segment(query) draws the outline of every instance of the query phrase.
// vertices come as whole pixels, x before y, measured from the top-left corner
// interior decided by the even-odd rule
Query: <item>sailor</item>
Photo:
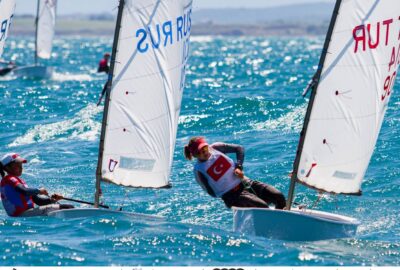
[[[194,166],[194,171],[196,180],[203,189],[211,196],[221,198],[229,209],[233,206],[240,207],[251,207],[268,208],[270,203],[274,205],[276,209],[283,209],[286,205],[285,197],[281,192],[270,185],[257,181],[251,180],[245,176],[243,172],[244,150],[243,146],[232,144],[228,144],[220,142],[209,145],[204,137],[193,137],[184,148],[184,152],[186,159],[191,160],[194,156],[197,160]],[[225,154],[236,153],[236,163]]]
[[[98,71],[99,72],[104,72],[108,74],[109,72],[110,67],[109,67],[108,63],[110,56],[110,54],[109,53],[105,53],[102,60],[99,62]],[[108,86],[108,80],[103,87],[103,88],[97,103],[97,106],[99,106],[106,91]]]
[[[0,173],[2,177],[0,185],[1,199],[5,210],[8,215],[14,217],[46,216],[49,213],[56,210],[73,208],[72,205],[56,203],[63,198],[63,196],[58,194],[53,194],[50,198],[47,190],[44,188],[29,188],[24,180],[21,177],[23,170],[22,164],[28,161],[15,153],[8,153],[1,158],[0,163]],[[34,207],[36,203],[39,207]]]
[[[0,76],[3,76],[7,74],[17,67],[15,63],[12,61],[7,62],[7,61],[0,60],[0,64],[4,65],[4,67],[0,68]]]
[[[109,62],[110,55],[109,53],[105,53],[103,57],[103,59],[101,59],[98,65],[98,69],[97,72],[104,72],[108,74],[109,72],[110,67],[109,66],[108,62]]]

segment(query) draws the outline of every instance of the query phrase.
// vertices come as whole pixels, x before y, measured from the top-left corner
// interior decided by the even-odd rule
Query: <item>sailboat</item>
[[[399,0],[337,0],[334,10],[318,67],[311,85],[311,94],[300,137],[292,174],[287,203],[288,210],[237,208],[233,209],[234,219],[234,231],[277,239],[306,241],[354,237],[360,222],[354,218],[326,212],[292,207],[296,183],[300,183],[319,192],[333,194],[362,195],[361,185],[375,146],[392,91],[400,61],[400,22],[399,18],[400,4]]]
[[[6,39],[7,39],[10,27],[16,4],[16,0],[2,0],[4,1],[0,1],[0,30],[1,28],[0,37],[0,56],[1,58],[3,52]]]
[[[172,163],[182,97],[184,86],[186,65],[188,61],[192,0],[120,0],[112,52],[110,71],[107,86],[100,140],[96,178],[94,208],[82,208],[63,210],[53,212],[49,215],[65,218],[109,214],[136,215],[128,212],[99,208],[102,189],[101,184],[105,182],[126,187],[143,188],[170,188],[169,177]]]
[[[35,53],[34,57],[35,61],[34,65],[19,67],[13,70],[13,75],[20,77],[35,78],[43,79],[52,77],[53,68],[40,64],[39,61],[41,59],[51,59],[52,46],[55,28],[57,0],[37,0],[37,11],[35,25],[36,23],[35,42]]]

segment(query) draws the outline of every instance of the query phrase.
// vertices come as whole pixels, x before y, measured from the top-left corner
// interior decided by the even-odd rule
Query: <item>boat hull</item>
[[[14,76],[27,78],[32,79],[47,79],[51,78],[53,72],[53,68],[51,67],[44,66],[38,65],[33,65],[31,66],[26,66],[20,67],[13,69],[12,73]]]
[[[94,217],[110,215],[113,216],[121,216],[133,218],[149,219],[154,220],[164,220],[164,218],[159,216],[143,214],[123,211],[112,210],[108,209],[94,208],[74,208],[72,209],[67,209],[54,211],[49,213],[48,216],[59,218],[63,218],[67,219],[74,218],[79,218]]]
[[[314,241],[330,239],[347,238],[354,237],[359,223],[356,219],[340,215],[314,210],[308,210],[292,209],[291,211],[259,208],[241,208],[233,207],[234,225],[234,231],[249,235],[260,236],[275,239],[294,241]]]

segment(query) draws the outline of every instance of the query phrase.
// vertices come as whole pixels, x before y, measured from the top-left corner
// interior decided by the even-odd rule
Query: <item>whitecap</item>
[[[72,74],[68,73],[64,74],[62,73],[58,73],[54,72],[52,76],[52,79],[56,81],[90,81],[94,79],[89,75],[87,74]]]
[[[194,115],[183,115],[179,117],[179,124],[181,124],[193,122],[197,122],[202,119],[209,117],[211,115],[204,114],[200,115],[196,115],[192,114]]]
[[[198,42],[202,43],[207,42],[211,42],[215,39],[211,36],[191,36],[190,41],[193,42]]]
[[[265,122],[252,124],[251,125],[254,129],[259,130],[280,130],[289,132],[292,131],[298,132],[301,130],[303,123],[303,119],[308,104],[304,104],[304,105],[293,107],[290,111],[276,119],[271,119]]]
[[[318,258],[319,257],[311,253],[307,252],[301,252],[298,257],[301,261],[307,261],[314,260]]]
[[[97,114],[102,111],[102,107],[98,107],[94,104],[90,104],[80,111],[71,119],[53,123],[41,125],[37,125],[26,132],[26,134],[16,139],[7,146],[12,147],[57,139],[61,141],[69,139],[76,139],[92,141],[96,140],[102,125],[94,120],[94,119]]]

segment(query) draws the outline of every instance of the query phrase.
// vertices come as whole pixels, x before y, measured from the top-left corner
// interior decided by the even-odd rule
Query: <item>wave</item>
[[[194,115],[181,115],[178,120],[179,124],[185,124],[193,122],[197,122],[202,119],[207,118],[211,115],[205,114],[198,115],[192,114]]]
[[[90,104],[80,111],[71,119],[53,123],[41,125],[37,125],[31,129],[28,130],[25,135],[19,137],[7,146],[12,147],[53,140],[57,140],[61,141],[71,139],[75,139],[92,141],[96,140],[101,128],[101,123],[95,121],[95,116],[102,111],[102,107],[98,107],[94,104]]]
[[[303,125],[303,120],[307,107],[306,102],[305,104],[287,109],[290,111],[276,119],[271,119],[261,123],[254,123],[250,125],[257,130],[276,130],[290,132],[300,132]]]
[[[197,42],[201,43],[206,42],[210,42],[214,41],[214,37],[210,36],[191,36],[190,39],[191,42]]]
[[[87,74],[71,74],[67,73],[67,74],[58,73],[54,72],[52,76],[52,79],[56,81],[92,81],[94,78]]]

